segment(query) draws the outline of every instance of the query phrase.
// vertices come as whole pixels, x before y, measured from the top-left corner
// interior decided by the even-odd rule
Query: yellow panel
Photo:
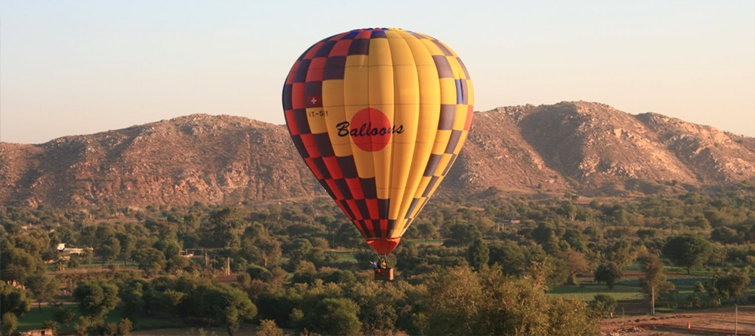
[[[391,58],[390,47],[388,39],[376,38],[370,40],[369,55],[369,101],[370,107],[375,108],[383,112],[393,125],[394,119],[394,89],[393,70]],[[390,195],[390,188],[392,157],[392,151],[394,135],[389,142],[382,150],[372,152],[374,167],[376,188],[378,198],[383,199],[388,199]]]
[[[457,101],[456,86],[454,78],[440,78],[441,104],[446,104],[455,105]]]
[[[368,55],[350,55],[346,57],[345,67],[365,67],[369,65]]]
[[[317,107],[315,108],[306,108],[308,122],[311,133],[314,134],[327,133],[327,128],[325,118],[324,107]]]
[[[363,67],[346,67],[344,75],[344,105],[348,107],[351,106],[360,106],[359,110],[368,106],[369,105],[370,79],[369,67],[365,66]],[[347,109],[347,119],[351,121],[351,118],[358,110],[354,111]],[[348,56],[347,60],[353,56]]]
[[[426,187],[430,177],[423,178],[423,174],[426,168],[436,136],[440,112],[440,86],[437,69],[431,53],[420,39],[404,31],[402,35],[411,50],[414,61],[416,65],[419,88],[419,113],[417,134],[414,151],[411,161],[410,171],[407,178],[399,212],[399,216],[404,218],[411,203],[417,193],[421,194]],[[394,233],[398,235],[402,234],[409,222],[404,222],[401,227],[397,226]]]
[[[441,176],[442,173],[446,168],[449,163],[452,156],[452,154],[443,154],[433,174],[435,176]],[[436,185],[438,184],[440,183],[436,183]]]
[[[404,214],[400,212],[413,157],[419,120],[419,82],[410,47],[399,34],[389,35],[391,55],[395,64],[393,67],[395,110],[393,125],[403,127],[403,133],[393,135],[393,149],[390,197],[392,201],[389,210],[389,218],[402,219]],[[401,224],[396,223],[396,228]]]
[[[337,125],[347,120],[345,113],[344,102],[344,80],[334,80],[323,81],[322,90],[323,107],[326,112],[325,120],[330,140],[334,150],[335,155],[341,157],[352,155],[351,144],[348,136],[338,136],[338,132]]]
[[[456,106],[456,112],[454,121],[452,125],[452,129],[455,130],[463,130],[466,120],[468,108],[466,104],[460,104]]]
[[[432,154],[443,154],[448,144],[452,131],[450,130],[437,130],[437,134],[432,150]]]
[[[344,78],[344,100],[345,120],[350,122],[356,113],[365,108],[369,107],[369,93],[370,83],[368,61],[365,56],[352,55],[347,57]],[[362,178],[371,178],[375,176],[372,153],[366,152],[358,148],[351,137],[348,137],[351,147],[351,151],[353,154],[358,176]]]
[[[415,67],[415,64],[411,49],[400,33],[396,31],[386,31],[386,35],[390,46],[391,59],[393,66],[408,66]]]
[[[419,40],[424,44],[425,48],[429,51],[431,55],[444,55],[443,51],[429,39],[421,39],[423,40]]]
[[[432,178],[432,176],[422,176],[418,187],[413,198],[420,198],[426,189],[429,183]]]
[[[456,79],[465,79],[465,75],[456,57],[446,56],[447,59]]]
[[[468,105],[473,106],[474,104],[474,93],[473,84],[471,79],[469,79],[467,80],[468,92]]]

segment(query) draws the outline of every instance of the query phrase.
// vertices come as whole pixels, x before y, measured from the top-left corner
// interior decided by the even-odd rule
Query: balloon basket
[[[394,280],[394,273],[392,268],[388,268],[384,269],[379,269],[382,271],[379,273],[375,272],[374,277],[375,280],[385,280],[390,281]]]

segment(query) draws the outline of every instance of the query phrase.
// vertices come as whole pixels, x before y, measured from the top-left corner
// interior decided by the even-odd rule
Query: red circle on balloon
[[[365,151],[372,152],[378,151],[384,148],[389,142],[393,131],[390,121],[384,113],[374,108],[369,107],[361,110],[353,116],[350,125],[350,134],[355,144],[361,149]]]

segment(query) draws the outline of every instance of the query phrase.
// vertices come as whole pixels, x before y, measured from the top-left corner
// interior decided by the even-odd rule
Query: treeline
[[[81,313],[86,313],[84,288],[97,293],[116,293],[114,300],[122,302],[130,323],[146,316],[179,318],[189,325],[225,325],[230,334],[243,323],[252,321],[268,328],[286,327],[310,333],[332,334],[334,326],[356,333],[384,333],[402,330],[412,334],[469,333],[489,334],[508,333],[552,334],[562,330],[580,334],[597,332],[594,321],[600,314],[580,302],[550,300],[544,295],[549,287],[576,283],[579,274],[593,272],[595,279],[611,286],[621,279],[626,268],[639,260],[644,270],[643,288],[661,295],[674,292],[662,273],[664,261],[691,272],[705,265],[722,269],[710,283],[703,284],[711,299],[737,299],[743,293],[722,284],[749,282],[755,255],[755,202],[752,185],[743,185],[715,192],[694,191],[677,197],[651,197],[629,201],[585,201],[573,194],[537,201],[524,198],[502,198],[494,187],[478,195],[433,200],[410,228],[389,262],[400,272],[400,281],[379,284],[369,280],[368,261],[375,257],[352,224],[328,198],[271,205],[248,204],[237,209],[196,204],[185,208],[151,207],[141,210],[108,208],[64,211],[43,207],[32,209],[8,207],[0,212],[2,254],[1,279],[24,287],[3,286],[3,302],[21,302],[2,309],[8,325],[29,310],[22,302],[53,302],[61,293],[79,301]],[[88,312],[82,322],[62,320],[59,325],[79,326],[79,333],[108,334],[119,327],[102,323],[102,314]],[[63,273],[94,262],[110,270],[99,275],[107,282]],[[508,295],[527,296],[540,303],[537,310],[507,302]],[[457,299],[467,296],[471,306],[463,307],[448,300],[444,308],[455,315],[445,315],[439,304],[445,295]],[[213,277],[228,270],[239,277],[231,284],[219,284]],[[554,311],[569,310],[580,314],[560,322]],[[82,249],[80,255],[71,255],[56,248],[61,244]],[[452,292],[458,278],[465,281],[464,292]],[[356,262],[341,259],[341,251],[352,251]],[[578,321],[584,329],[568,329],[570,321]],[[485,319],[495,315],[509,322]],[[200,310],[197,301],[212,311]],[[464,324],[451,316],[464,316]],[[60,271],[49,277],[47,269]],[[124,269],[139,268],[139,274]],[[539,323],[523,320],[537,317]]]

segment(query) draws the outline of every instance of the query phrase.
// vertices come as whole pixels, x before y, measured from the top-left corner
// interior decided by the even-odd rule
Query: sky
[[[281,98],[282,83],[295,60],[309,46],[326,37],[358,27],[397,27],[430,35],[444,42],[461,56],[474,82],[476,110],[484,111],[503,106],[583,100],[604,103],[631,114],[654,112],[744,135],[755,135],[755,1],[642,1],[441,1],[281,1],[146,1],[0,1],[0,141],[16,143],[43,143],[66,135],[89,134],[198,113],[235,115],[283,125]]]

